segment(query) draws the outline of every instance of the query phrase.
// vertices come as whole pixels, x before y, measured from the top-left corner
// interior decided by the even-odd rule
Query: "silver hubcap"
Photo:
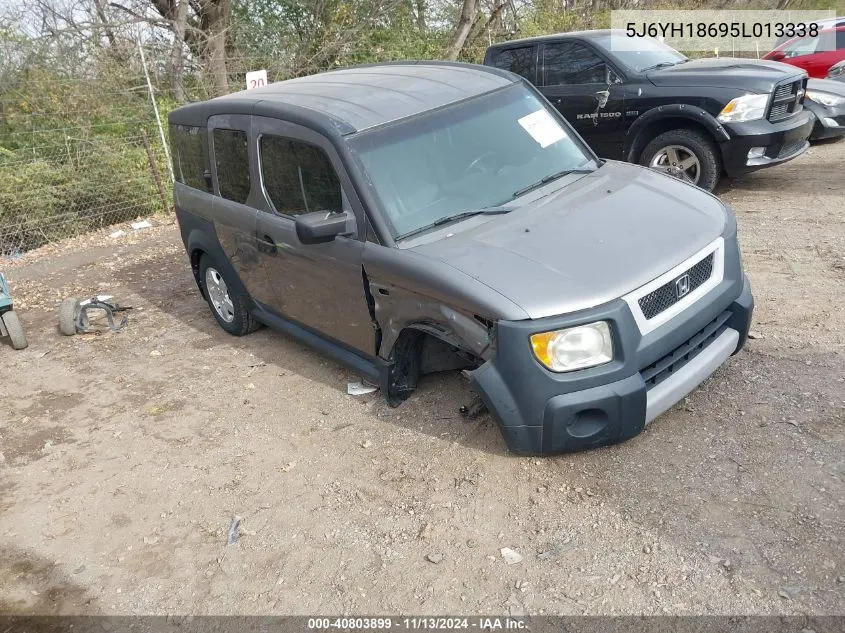
[[[233,304],[229,296],[227,286],[224,280],[218,271],[211,267],[206,268],[205,280],[206,288],[211,302],[217,314],[224,321],[228,323],[234,319],[234,309]]]
[[[700,162],[692,151],[683,146],[677,145],[671,145],[662,149],[655,154],[650,163],[650,167],[668,174],[672,176],[693,184],[697,184],[700,178],[701,172]]]

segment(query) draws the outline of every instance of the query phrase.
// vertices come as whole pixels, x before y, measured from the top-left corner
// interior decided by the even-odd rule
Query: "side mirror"
[[[295,225],[297,236],[300,242],[304,244],[313,244],[330,242],[340,235],[350,234],[347,228],[348,215],[342,212],[318,211],[295,216]]]
[[[769,57],[770,61],[780,61],[786,58],[786,54],[782,51],[780,50],[776,50],[771,53]]]
[[[596,92],[596,96],[598,104],[598,108],[601,109],[605,107],[609,98],[609,90],[605,90]]]

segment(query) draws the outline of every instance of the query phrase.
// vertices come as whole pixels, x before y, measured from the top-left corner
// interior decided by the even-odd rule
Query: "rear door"
[[[622,81],[618,72],[591,45],[573,40],[543,43],[540,50],[541,62],[539,71],[540,81],[540,90],[575,128],[599,156],[607,158],[617,158],[621,157],[626,124]]]
[[[256,235],[261,269],[267,287],[272,289],[274,299],[264,302],[265,306],[285,318],[312,329],[370,357],[375,356],[375,336],[364,290],[362,260],[366,223],[364,211],[331,143],[321,135],[307,128],[272,118],[253,117],[252,142],[257,158],[256,178],[258,183]],[[297,215],[315,211],[344,211],[350,218],[349,226],[357,226],[357,234],[349,237],[340,236],[326,244],[302,244],[297,237],[294,221]]]
[[[535,85],[537,84],[538,48],[537,44],[530,44],[490,49],[486,55],[485,64],[494,67],[516,73]]]
[[[251,296],[261,302],[266,296],[257,267],[255,235],[256,211],[253,204],[254,191],[248,147],[248,140],[250,129],[250,117],[242,115],[216,115],[208,118],[208,138],[212,183],[215,195],[211,208],[211,218],[214,223],[218,240],[226,256]]]

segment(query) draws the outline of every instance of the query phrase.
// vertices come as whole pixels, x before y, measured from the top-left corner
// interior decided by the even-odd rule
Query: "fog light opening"
[[[748,159],[760,158],[765,155],[766,147],[754,147],[749,150],[748,155]]]

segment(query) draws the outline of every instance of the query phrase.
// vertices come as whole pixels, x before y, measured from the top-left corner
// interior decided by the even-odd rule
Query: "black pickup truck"
[[[803,107],[807,81],[807,72],[785,64],[748,59],[714,58],[692,60],[653,38],[639,38],[635,46],[610,45],[613,37],[625,37],[624,31],[597,30],[544,36],[496,44],[487,49],[484,64],[517,73],[536,86],[601,157],[645,164],[712,191],[722,175],[735,176],[790,160],[805,152],[815,120]]]

